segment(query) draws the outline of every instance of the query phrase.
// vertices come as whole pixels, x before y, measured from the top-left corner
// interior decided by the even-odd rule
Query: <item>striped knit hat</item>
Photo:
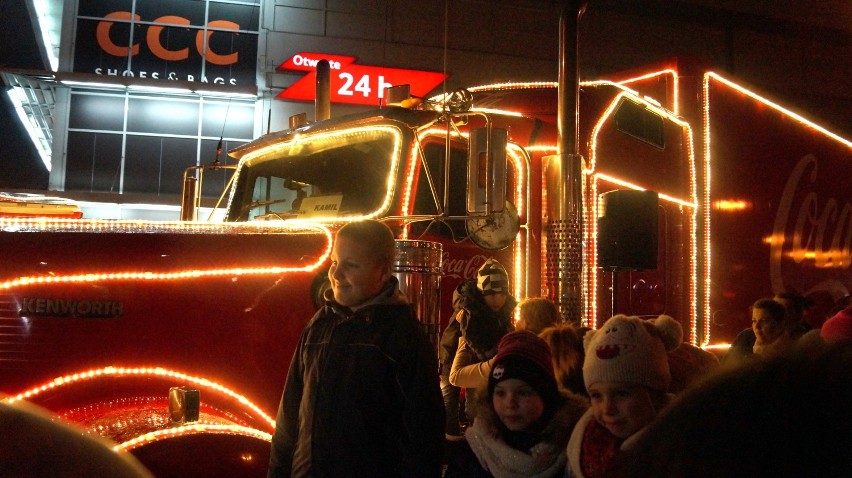
[[[509,280],[508,275],[504,267],[496,260],[492,258],[486,261],[479,269],[477,275],[477,288],[485,295],[496,294],[500,293],[508,295],[509,291]]]

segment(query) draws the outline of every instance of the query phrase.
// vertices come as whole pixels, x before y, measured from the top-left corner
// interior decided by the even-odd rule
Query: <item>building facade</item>
[[[0,72],[29,119],[33,138],[50,173],[48,189],[68,195],[88,193],[169,205],[167,216],[175,219],[185,168],[217,162],[228,163],[227,151],[264,133],[286,128],[290,116],[304,112],[314,120],[310,94],[291,95],[295,87],[304,88],[312,73],[310,63],[294,64],[298,58],[342,58],[344,69],[332,69],[333,94],[340,93],[331,109],[334,116],[380,104],[379,94],[389,83],[389,71],[405,70],[412,77],[397,77],[393,83],[418,81],[419,73],[441,74],[445,79],[431,89],[432,94],[468,85],[509,81],[552,81],[557,78],[560,2],[540,0],[493,1],[483,0],[109,0],[27,1],[29,5],[45,5],[56,26],[42,29],[51,71]],[[845,106],[851,101],[844,81],[852,67],[844,55],[851,35],[808,12],[789,12],[789,19],[723,9],[698,0],[678,2],[592,2],[581,23],[581,72],[586,80],[679,56],[697,57],[737,75],[763,90],[828,119],[842,131],[850,127]],[[211,201],[227,186],[228,174],[218,170],[203,181],[203,195]],[[772,57],[764,55],[772,44]]]
[[[228,165],[227,151],[266,132],[286,128],[290,116],[303,112],[313,120],[312,91],[293,100],[284,93],[301,81],[302,90],[317,58],[344,58],[333,63],[334,115],[378,105],[385,87],[403,82],[418,83],[418,75],[429,74],[433,77],[493,80],[502,69],[504,79],[549,79],[556,70],[558,9],[550,8],[544,16],[540,4],[520,9],[528,18],[531,31],[545,30],[552,47],[542,51],[538,59],[499,43],[498,33],[482,24],[466,24],[450,45],[444,28],[449,26],[443,2],[376,1],[212,0],[155,1],[129,0],[79,0],[64,3],[56,73],[3,78],[27,91],[21,98],[37,98],[28,108],[42,125],[43,158],[50,169],[49,189],[72,196],[76,193],[95,193],[171,205],[167,218],[179,203],[185,169],[217,161]],[[214,199],[224,190],[230,173],[215,170],[203,181],[203,196]],[[442,71],[449,54],[469,71],[456,74]],[[433,81],[420,94],[438,92],[450,82]],[[456,13],[471,19],[474,11]],[[511,74],[520,70],[532,73],[520,76]]]

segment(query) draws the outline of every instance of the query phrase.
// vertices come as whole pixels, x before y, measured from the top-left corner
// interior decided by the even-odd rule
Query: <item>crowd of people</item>
[[[306,326],[292,361],[277,417],[269,469],[269,477],[546,477],[823,476],[852,476],[852,334],[852,306],[841,307],[816,325],[804,318],[808,303],[796,294],[786,293],[756,301],[751,308],[752,326],[740,333],[720,362],[715,355],[684,342],[678,321],[664,314],[650,319],[616,314],[595,330],[565,322],[552,302],[544,298],[514,299],[507,270],[493,258],[483,264],[474,280],[461,283],[453,295],[454,309],[436,354],[391,273],[394,234],[379,221],[364,221],[343,226],[333,247],[326,304]]]

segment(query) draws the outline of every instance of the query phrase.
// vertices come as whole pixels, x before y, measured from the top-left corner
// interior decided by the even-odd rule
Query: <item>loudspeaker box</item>
[[[649,270],[657,268],[658,246],[658,208],[659,202],[658,193],[654,191],[622,190],[615,190],[600,195],[597,244],[598,265],[606,269],[618,269]]]

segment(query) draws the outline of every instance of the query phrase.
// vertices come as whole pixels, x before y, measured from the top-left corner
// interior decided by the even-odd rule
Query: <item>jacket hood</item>
[[[458,311],[468,307],[470,303],[478,301],[481,302],[483,301],[482,295],[476,287],[476,282],[473,280],[465,280],[457,286],[453,293],[453,301],[452,303],[454,311]]]

